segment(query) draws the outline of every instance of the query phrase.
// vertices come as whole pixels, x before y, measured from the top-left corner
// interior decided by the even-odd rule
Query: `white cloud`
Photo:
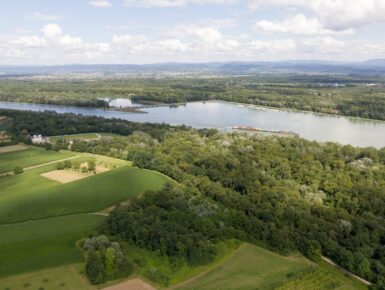
[[[44,38],[41,38],[37,36],[20,36],[22,37],[18,37],[12,40],[11,41],[12,44],[23,47],[41,47],[45,46],[46,42]]]
[[[385,21],[385,0],[272,0],[268,1],[262,0],[248,0],[249,6],[254,9],[257,9],[270,6],[275,6],[280,8],[285,7],[300,7],[309,9],[314,13],[325,28],[333,30],[344,30],[358,27],[367,24]]]
[[[91,0],[93,1],[89,1],[89,4],[95,7],[102,8],[107,8],[112,6],[112,5],[109,1],[105,0]]]
[[[62,19],[63,17],[59,15],[56,15],[44,14],[40,12],[34,12],[29,16],[27,16],[27,19],[32,20],[39,20],[50,21],[54,21]]]
[[[302,14],[298,14],[296,15],[290,16],[282,21],[272,21],[264,20],[256,22],[253,26],[254,30],[267,33],[289,33],[309,35],[327,35],[348,34],[352,34],[354,31],[351,29],[339,31],[329,30],[331,29],[325,29],[318,19],[314,18],[308,18]]]
[[[45,37],[50,38],[54,38],[62,34],[62,30],[60,26],[58,24],[54,23],[55,24],[48,24],[43,27],[42,30],[41,30]]]
[[[218,5],[225,4],[229,4],[234,3],[237,1],[235,0],[124,0],[124,4],[125,6],[134,7],[160,7],[164,8],[173,7],[180,7],[185,6],[190,4],[201,5],[220,4]]]
[[[337,40],[331,37],[318,37],[316,38],[312,38],[306,39],[301,42],[301,50],[305,52],[310,52],[316,54],[320,53],[321,52],[324,54],[328,54],[343,53],[344,50],[346,50],[346,44],[342,41]]]
[[[291,51],[296,49],[296,43],[294,40],[290,39],[275,39],[273,40],[253,40],[250,44],[250,48],[257,51],[265,51],[270,53],[285,52]]]

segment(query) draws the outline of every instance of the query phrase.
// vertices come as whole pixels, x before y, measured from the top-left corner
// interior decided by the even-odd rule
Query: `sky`
[[[134,64],[176,62],[249,61],[310,60],[357,61],[378,58],[385,58],[385,0],[64,0],[0,0],[0,64],[7,65],[101,64]]]

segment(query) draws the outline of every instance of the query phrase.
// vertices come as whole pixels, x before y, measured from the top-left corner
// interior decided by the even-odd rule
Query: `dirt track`
[[[134,278],[122,283],[112,286],[102,289],[105,290],[155,290],[157,289],[148,284],[142,280],[138,278]]]

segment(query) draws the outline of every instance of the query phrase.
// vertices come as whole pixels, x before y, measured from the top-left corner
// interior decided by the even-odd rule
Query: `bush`
[[[105,276],[104,267],[101,256],[100,256],[99,252],[94,251],[89,253],[87,259],[85,268],[85,272],[87,277],[91,284],[100,284],[104,282],[105,280]]]
[[[65,168],[63,162],[58,162],[56,166],[58,170],[63,170]]]
[[[18,167],[15,167],[13,171],[15,175],[23,173],[24,171],[22,167],[16,166]]]

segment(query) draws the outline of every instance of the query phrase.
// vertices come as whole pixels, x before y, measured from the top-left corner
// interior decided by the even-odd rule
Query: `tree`
[[[88,171],[93,172],[95,173],[96,171],[96,164],[94,160],[90,160],[90,162],[89,160],[87,164],[88,166]]]
[[[112,277],[114,274],[116,270],[116,256],[114,248],[110,247],[108,248],[107,249],[105,255],[105,272],[107,277]]]
[[[105,280],[105,273],[103,264],[100,253],[96,251],[93,251],[88,254],[86,262],[85,271],[86,275],[89,280],[91,284],[100,284],[104,282]]]
[[[68,168],[68,169],[72,167],[72,163],[71,160],[65,160],[63,164],[64,166],[64,168]]]
[[[65,168],[63,162],[58,162],[56,166],[58,170],[63,170]]]
[[[13,171],[15,175],[20,174],[24,172],[23,168],[19,166],[16,166]]]

